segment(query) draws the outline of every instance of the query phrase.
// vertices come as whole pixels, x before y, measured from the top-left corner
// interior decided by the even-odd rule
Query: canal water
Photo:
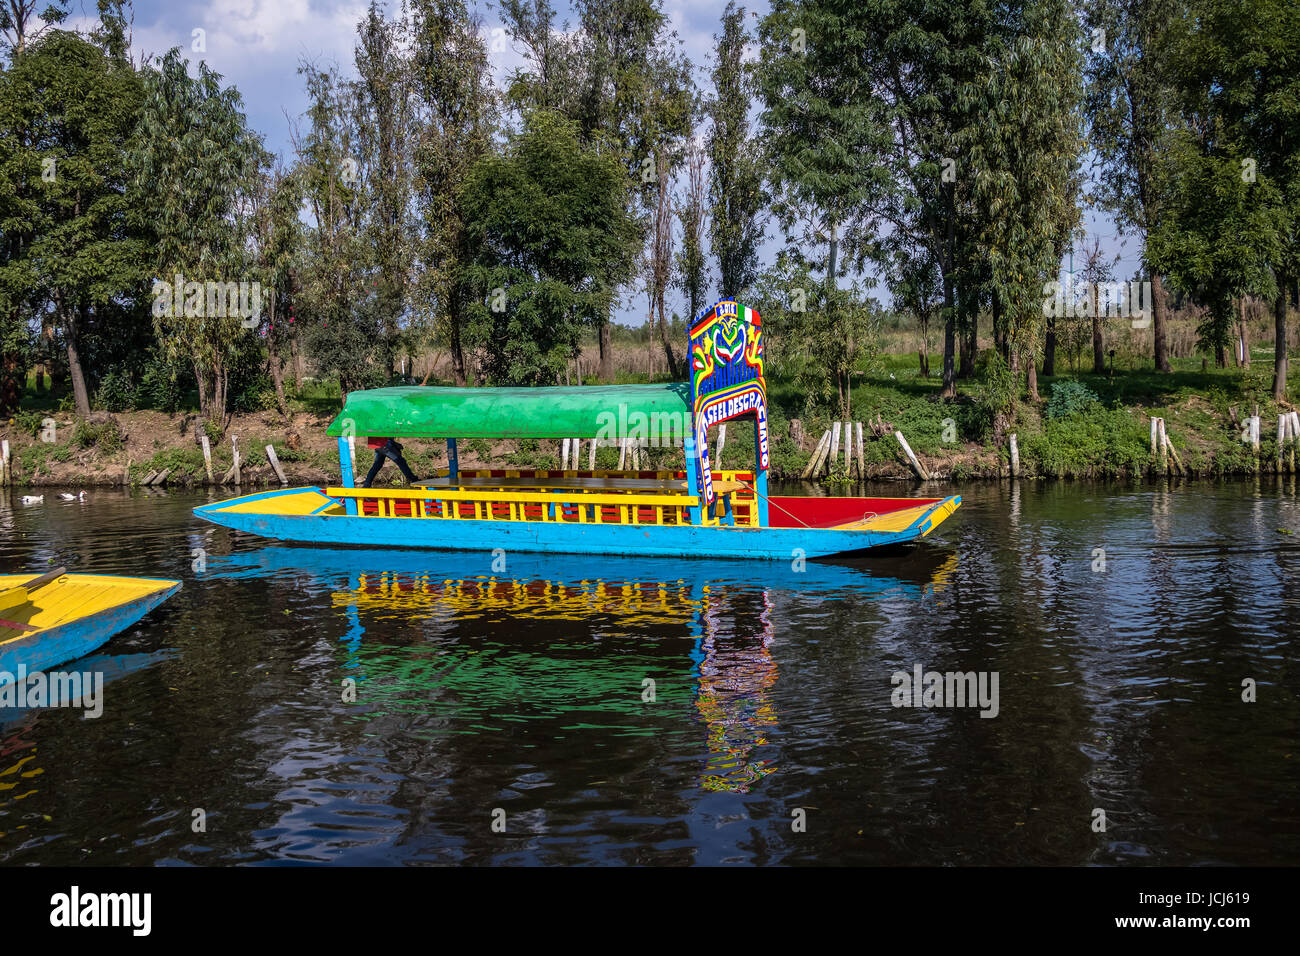
[[[183,578],[183,591],[74,669],[104,673],[102,716],[87,719],[79,709],[0,710],[0,862],[10,865],[415,864],[1279,864],[1300,860],[1300,677],[1295,666],[1300,616],[1300,499],[1293,479],[1177,485],[975,483],[962,488],[963,507],[918,548],[845,564],[684,561],[314,548],[264,541],[201,523],[190,514],[207,493],[92,490],[85,501],[28,504],[0,495],[0,571],[77,570]],[[862,492],[904,494],[896,484]]]

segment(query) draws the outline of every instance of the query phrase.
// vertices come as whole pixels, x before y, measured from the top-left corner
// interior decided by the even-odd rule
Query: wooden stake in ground
[[[619,450],[618,470],[621,471],[625,470],[628,452],[628,438],[625,436],[620,439]]]
[[[288,484],[288,480],[284,473],[278,460],[278,457],[272,444],[268,444],[265,448],[268,460],[275,472],[282,486]]]
[[[900,430],[894,432],[896,439],[902,448],[913,470],[922,481],[929,481],[929,475],[913,451]]]
[[[204,458],[205,468],[208,483],[212,484],[214,480],[210,441],[207,435],[203,434],[200,439]]]
[[[821,437],[807,465],[801,474],[801,478],[806,480],[814,476],[818,462],[825,449],[829,447],[830,439],[830,433],[828,429]]]
[[[1291,440],[1288,452],[1288,466],[1291,473],[1295,473],[1296,469],[1296,448],[1298,443],[1300,443],[1300,414],[1294,411],[1289,414],[1289,432]]]
[[[347,440],[352,472],[353,476],[357,475],[355,440],[355,435],[348,435]],[[236,470],[236,484],[239,484],[238,475],[238,470]]]
[[[1150,452],[1153,463],[1157,456],[1158,440],[1159,440],[1158,417],[1152,416],[1150,420]]]
[[[863,422],[856,422],[856,429],[857,460],[858,478],[865,478],[865,450],[863,434]]]
[[[832,437],[828,462],[828,472],[833,473],[837,463],[842,423],[838,421],[834,421],[832,427]]]
[[[1182,463],[1174,446],[1165,429],[1162,421],[1161,431],[1165,446],[1167,448],[1174,467],[1178,474],[1185,474],[1186,470]]]
[[[596,463],[597,439],[593,438],[590,443],[588,462],[588,470],[594,472]]]
[[[1159,452],[1159,469],[1162,474],[1168,472],[1168,445],[1166,436],[1165,425],[1163,418],[1158,418],[1154,420],[1158,423],[1158,437],[1157,441]]]
[[[1280,475],[1283,471],[1283,464],[1284,448],[1286,444],[1289,433],[1289,419],[1287,413],[1280,413],[1277,425],[1277,445],[1275,471]]]
[[[7,486],[10,482],[9,478],[10,474],[10,446],[8,440],[0,441],[0,486]]]
[[[231,435],[232,445],[232,454],[233,464],[232,468],[234,483],[237,487],[241,485],[241,481],[240,454],[238,448],[238,441],[237,436]]]
[[[710,466],[722,471],[723,450],[725,445],[726,435],[726,423],[719,424],[715,458]]]
[[[1020,464],[1017,435],[1013,432],[1009,437],[1010,473],[1012,478],[1019,478]]]
[[[560,466],[561,470],[567,470],[569,466],[570,450],[570,438],[562,439],[560,458]]]

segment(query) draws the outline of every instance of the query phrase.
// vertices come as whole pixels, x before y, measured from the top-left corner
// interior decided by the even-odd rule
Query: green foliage
[[[0,262],[0,313],[8,327],[15,308],[25,320],[38,314],[53,321],[64,339],[78,412],[89,415],[89,393],[78,345],[80,337],[113,325],[124,305],[139,298],[147,269],[145,240],[128,219],[126,156],[141,98],[141,84],[128,61],[106,55],[103,49],[71,31],[50,30],[0,73]],[[14,329],[0,327],[7,341]]]
[[[1100,402],[1096,394],[1083,383],[1077,380],[1069,379],[1055,382],[1051,385],[1051,397],[1045,409],[1046,416],[1051,419],[1061,419],[1066,417],[1091,411]]]
[[[238,310],[222,306],[217,315],[210,315],[201,283],[254,282],[245,245],[252,226],[243,201],[264,157],[258,138],[247,128],[239,93],[232,87],[221,88],[220,77],[201,60],[192,78],[178,48],[171,49],[156,66],[142,70],[145,92],[132,158],[134,177],[133,205],[143,226],[152,234],[152,266],[155,277],[153,315],[160,347],[169,363],[190,362],[203,387],[200,392],[205,418],[225,420],[231,353],[250,335]],[[261,297],[248,303],[251,310],[261,313]],[[182,287],[173,288],[179,274]]]
[[[196,480],[207,477],[201,449],[191,446],[168,448],[158,452],[147,462],[141,465],[132,467],[133,477],[139,478],[151,471],[170,470],[168,482],[179,483],[188,480]]]
[[[145,364],[136,394],[134,408],[150,408],[173,413],[180,408],[183,396],[182,380],[192,381],[192,375],[187,375],[185,369],[172,366],[159,352],[153,352]]]
[[[72,444],[84,449],[95,449],[103,455],[113,455],[125,447],[126,437],[116,419],[110,417],[104,422],[94,422],[84,419],[78,420],[73,433]]]
[[[1042,430],[1022,431],[1019,437],[1022,461],[1027,472],[1048,477],[1100,477],[1141,474],[1150,464],[1149,435],[1142,424],[1126,409],[1105,410],[1095,409],[1088,414],[1044,421]]]
[[[96,405],[109,412],[123,412],[136,408],[136,387],[129,372],[123,369],[114,369],[102,379],[96,393]]]
[[[749,114],[753,83],[752,67],[742,60],[748,36],[744,21],[745,11],[730,0],[722,17],[723,35],[718,39],[712,74],[715,94],[706,107],[712,122],[707,145],[710,163],[709,194],[711,202],[709,235],[717,261],[722,295],[739,296],[757,279],[758,265],[759,224],[764,204],[759,150],[749,135]]]
[[[484,352],[484,370],[491,381],[499,385],[552,384],[572,357],[584,329],[606,322],[618,285],[629,278],[638,230],[627,212],[627,176],[615,157],[581,145],[575,125],[556,114],[538,111],[526,117],[523,131],[513,137],[502,156],[485,156],[471,171],[463,194],[472,264],[467,272],[480,297],[468,307],[465,339]]]
[[[19,434],[26,434],[34,437],[39,434],[43,427],[43,421],[47,416],[41,412],[29,410],[23,410],[15,413],[13,417],[14,427]]]

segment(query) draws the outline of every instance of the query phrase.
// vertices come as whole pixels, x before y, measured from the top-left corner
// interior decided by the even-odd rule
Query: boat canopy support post
[[[341,471],[341,487],[350,488],[355,488],[355,479],[352,466],[351,450],[347,436],[342,436],[337,439]],[[350,497],[345,500],[346,513],[353,516],[357,515],[357,504],[355,499]]]
[[[761,430],[760,425],[756,417],[755,422],[755,479],[754,488],[758,494],[756,504],[758,511],[759,527],[764,528],[770,527],[769,518],[768,483],[768,472],[762,463]]]
[[[448,473],[449,483],[455,486],[458,482],[458,458],[456,441],[455,437],[446,439],[448,462]]]
[[[697,495],[699,487],[699,478],[696,459],[694,435],[688,433],[684,439],[684,445],[686,472],[686,483],[688,494]],[[697,505],[688,507],[690,524],[694,526],[700,524],[701,512],[701,506]]]

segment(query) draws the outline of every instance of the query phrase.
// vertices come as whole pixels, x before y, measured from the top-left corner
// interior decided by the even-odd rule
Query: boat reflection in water
[[[207,577],[297,582],[299,589],[328,591],[347,624],[339,646],[341,673],[357,681],[357,706],[350,716],[369,723],[368,736],[383,736],[389,729],[432,737],[504,722],[554,718],[565,731],[598,725],[629,735],[652,736],[664,727],[657,715],[692,713],[704,724],[708,753],[700,784],[706,790],[744,792],[776,768],[768,739],[780,723],[773,692],[780,673],[772,649],[779,635],[776,600],[785,592],[829,600],[845,593],[918,601],[941,589],[956,566],[957,555],[932,549],[912,550],[906,558],[887,555],[850,563],[797,562],[782,564],[514,554],[492,566],[492,556],[280,546],[208,559]]]

